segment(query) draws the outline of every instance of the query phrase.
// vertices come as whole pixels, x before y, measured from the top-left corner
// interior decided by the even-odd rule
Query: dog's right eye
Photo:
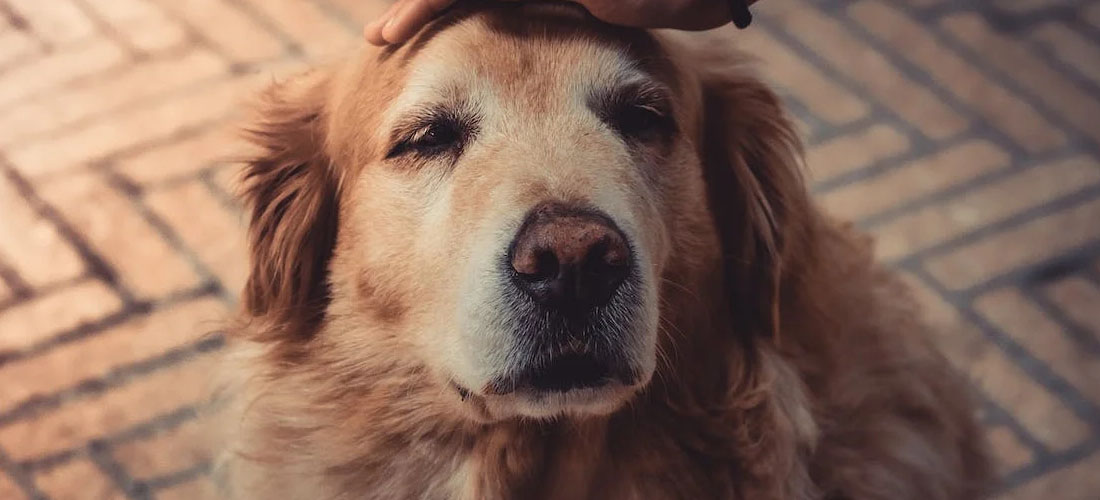
[[[627,137],[644,140],[663,131],[666,127],[668,120],[662,113],[650,106],[635,104],[629,104],[615,111],[612,125],[622,134]]]
[[[456,124],[449,121],[435,122],[430,124],[416,135],[411,142],[411,147],[423,152],[432,151],[445,148],[458,142],[461,137],[461,132]]]

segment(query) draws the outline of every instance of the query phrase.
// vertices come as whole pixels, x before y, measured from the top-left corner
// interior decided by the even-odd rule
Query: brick
[[[120,158],[115,169],[134,182],[141,184],[147,184],[190,175],[218,163],[241,155],[245,148],[244,142],[240,137],[239,131],[234,127],[222,124],[217,124],[189,134],[176,141]]]
[[[956,307],[946,301],[917,277],[908,273],[900,273],[901,277],[912,294],[913,298],[920,307],[923,319],[931,328],[931,333],[937,346],[954,366],[961,371],[967,371],[969,360],[978,357],[987,350],[996,349],[974,326],[963,319]]]
[[[1091,138],[1100,142],[1100,101],[1061,75],[1021,43],[994,32],[982,18],[973,14],[957,14],[944,19],[941,23],[946,30],[974,51],[981,54],[982,59],[998,69],[1008,77],[1015,80],[1035,97]]]
[[[125,54],[121,48],[111,40],[104,38],[97,38],[16,66],[0,75],[0,106],[5,106],[12,102],[35,93],[40,93],[76,78],[100,72],[117,65],[124,60]],[[40,2],[43,6],[48,4]]]
[[[259,63],[249,66],[245,74],[251,76],[254,83],[256,83],[255,90],[269,86],[273,82],[282,81],[289,78],[294,78],[316,67],[316,64],[306,59],[292,58],[284,58],[274,61]]]
[[[253,62],[277,58],[285,52],[283,44],[274,36],[266,31],[236,6],[225,0],[191,0],[183,2],[161,2],[162,7],[171,10],[181,17],[195,30],[235,62]]]
[[[908,277],[907,281],[924,310],[925,318],[931,327],[936,343],[955,367],[968,374],[971,380],[994,402],[1011,413],[1031,435],[1053,449],[1062,450],[1072,446],[1090,435],[1089,426],[1066,407],[1048,391],[1037,383],[972,324],[964,320],[955,307],[947,303],[937,294],[915,278]]]
[[[987,225],[1002,221],[1016,214],[1042,205],[1050,201],[1096,184],[1100,179],[1100,165],[1089,157],[1077,157],[1032,168],[995,181],[945,201],[903,215],[873,229],[876,239],[876,253],[881,259],[892,260],[946,241]]]
[[[189,42],[189,36],[185,29],[178,24],[162,17],[154,22],[140,22],[131,24],[122,30],[122,34],[134,48],[147,54],[154,54],[168,51]]]
[[[996,460],[997,468],[1002,476],[1030,463],[1033,459],[1033,452],[1019,440],[1019,439],[1008,427],[1000,426],[993,429],[988,433],[988,437],[992,452]]]
[[[147,201],[153,211],[170,224],[187,246],[197,253],[203,264],[215,274],[226,289],[235,295],[242,289],[247,276],[248,262],[246,248],[244,222],[240,213],[232,211],[223,204],[202,181],[194,180],[167,188],[153,191],[148,194]]]
[[[0,498],[15,500],[26,500],[27,496],[22,493],[17,485],[8,477],[6,475],[0,474]]]
[[[388,2],[376,1],[346,0],[329,0],[328,3],[332,4],[342,11],[348,14],[351,20],[355,24],[364,24],[368,21],[376,18],[384,13],[389,6]]]
[[[87,6],[100,19],[117,28],[124,26],[132,22],[141,21],[155,18],[163,12],[153,3],[148,0],[114,0],[110,1]]]
[[[215,486],[211,480],[207,477],[201,477],[194,480],[167,488],[156,493],[155,500],[213,500],[221,497],[217,495]]]
[[[241,190],[242,178],[242,166],[238,164],[233,164],[217,169],[214,173],[212,179],[214,183],[221,191],[235,201],[239,201],[239,194]],[[241,204],[237,203],[238,210]]]
[[[62,238],[53,222],[39,216],[6,178],[0,176],[0,211],[3,215],[3,222],[0,226],[0,256],[6,263],[14,268],[21,278],[31,286],[36,288],[74,278],[84,271],[84,266],[73,248]]]
[[[294,0],[243,0],[255,9],[268,17],[284,32],[294,39],[305,51],[308,56],[315,57],[344,52],[355,42],[359,42],[361,38],[360,32],[352,31],[346,26],[339,23],[324,13],[317,3]]]
[[[213,299],[202,299],[141,316],[77,342],[67,343],[37,357],[23,360],[0,367],[0,377],[9,382],[0,386],[0,409],[6,410],[34,396],[48,395],[85,381],[103,377],[116,368],[150,359],[194,342],[214,329],[225,319],[225,307]]]
[[[0,30],[0,68],[19,61],[39,51],[39,46],[32,37],[23,31],[12,29]]]
[[[1073,464],[1056,469],[1052,472],[1031,481],[1005,494],[1002,500],[1034,500],[1038,499],[1077,500],[1095,500],[1097,491],[1100,491],[1100,474],[1096,474],[1100,467],[1100,453],[1094,452],[1092,454]]]
[[[770,5],[764,14],[817,53],[842,73],[853,76],[873,97],[919,129],[926,136],[937,139],[947,138],[965,130],[969,124],[965,117],[947,106],[928,90],[903,76],[897,67],[881,54],[866,44],[856,39],[838,22],[803,0],[791,0]]]
[[[91,399],[81,399],[33,419],[20,420],[0,429],[0,444],[17,461],[30,460],[85,445],[91,440],[118,433],[156,417],[206,400],[210,394],[210,375],[215,368],[215,355],[208,354],[141,378]]]
[[[113,452],[114,458],[121,463],[130,475],[140,481],[167,475],[198,466],[211,459],[214,453],[206,437],[208,430],[204,426],[205,420],[191,419],[178,426],[146,439],[116,446]]]
[[[841,218],[856,219],[872,215],[888,208],[906,203],[979,177],[1008,165],[1011,157],[994,145],[985,141],[971,141],[874,176],[860,182],[823,194],[820,199],[827,211]]]
[[[1100,4],[1094,3],[1089,3],[1084,9],[1084,18],[1091,24],[1096,27],[1100,27]]]
[[[245,79],[234,78],[211,84],[201,89],[195,89],[150,105],[114,114],[110,120],[95,121],[63,135],[10,148],[9,158],[24,174],[35,177],[87,164],[122,151],[167,138],[193,127],[204,125],[225,117],[250,87]]]
[[[1047,365],[1054,372],[1091,400],[1100,402],[1100,389],[1095,382],[1100,379],[1100,359],[1069,337],[1061,327],[1015,289],[1001,289],[982,296],[975,303],[976,310],[1002,331]],[[1097,303],[1091,303],[1093,310]]]
[[[899,48],[900,54],[925,71],[939,84],[977,111],[992,124],[1030,152],[1042,152],[1063,145],[1066,140],[1064,134],[1047,121],[1030,105],[1019,97],[986,77],[953,51],[939,42],[922,26],[895,8],[876,0],[864,0],[849,6],[849,13],[884,43]]]
[[[126,495],[116,487],[106,475],[88,459],[79,459],[50,469],[36,476],[35,481],[38,487],[49,498],[61,500],[74,499],[103,500],[126,500]]]
[[[1100,303],[1100,289],[1093,283],[1081,278],[1074,277],[1066,279],[1048,286],[1045,291],[1049,297],[1070,319],[1090,332],[1095,336],[1100,336],[1100,311],[1097,307]],[[1100,404],[1100,397],[1096,400]],[[1100,387],[1095,387],[1099,392]],[[1095,361],[1100,363],[1100,359]],[[1099,376],[1096,380],[1100,380]]]
[[[285,57],[280,59],[276,59],[269,62],[253,64],[245,67],[243,73],[251,76],[257,90],[271,85],[273,81],[282,81],[288,78],[295,78],[318,66],[309,59],[294,57]]]
[[[871,166],[885,159],[904,152],[909,148],[910,142],[902,133],[890,126],[882,124],[876,124],[851,134],[835,138],[808,149],[806,154],[808,168],[815,181],[824,181]]]
[[[45,2],[34,0],[7,0],[6,4],[27,21],[34,33],[53,44],[61,44],[86,39],[93,35],[96,31],[93,23],[72,0],[52,0]]]
[[[864,117],[871,111],[867,102],[857,97],[827,77],[776,39],[768,35],[763,30],[753,30],[739,35],[736,41],[739,48],[767,63],[759,65],[766,79],[794,97],[818,117],[832,125],[842,125]]]
[[[1095,83],[1100,84],[1100,48],[1094,45],[1079,34],[1060,23],[1051,22],[1041,26],[1032,33],[1032,39],[1045,48],[1066,65],[1081,73]]]
[[[996,0],[994,5],[1003,10],[1016,14],[1024,14],[1057,6],[1062,6],[1071,4],[1071,0]]]
[[[163,11],[145,0],[114,0],[107,2],[88,2],[88,7],[96,12],[97,16],[108,24],[132,46],[146,53],[163,50],[177,45],[186,39],[186,34],[180,25],[167,17]]]
[[[30,347],[55,335],[103,318],[120,310],[122,305],[118,297],[104,284],[98,281],[88,281],[37,296],[7,310],[0,314],[0,352],[21,350]],[[18,383],[17,379],[12,383],[10,378],[6,388]],[[5,392],[5,387],[0,387],[0,393]]]
[[[805,138],[814,133],[814,128],[810,125],[805,116],[799,116],[793,113],[789,113],[789,116],[796,134],[798,138]],[[788,99],[790,96],[780,94],[781,99]]]
[[[76,122],[130,103],[162,95],[190,84],[213,77],[225,69],[224,63],[215,54],[203,49],[197,49],[166,59],[149,59],[118,72],[85,84],[51,93],[47,96],[14,106],[0,115],[0,129],[7,131],[0,139],[0,144],[17,144],[25,142],[26,138],[68,126]]]
[[[935,278],[949,288],[956,290],[974,286],[982,282],[1020,267],[1035,264],[1095,240],[1100,236],[1096,222],[1100,217],[1100,200],[1093,200],[997,233],[942,255],[929,258],[926,262],[926,268]]]
[[[64,177],[44,186],[41,192],[76,227],[80,228],[83,235],[99,254],[117,271],[124,286],[142,298],[153,298],[196,286],[199,280],[192,268],[157,232],[137,211],[133,203],[116,190],[108,186],[95,172]]]

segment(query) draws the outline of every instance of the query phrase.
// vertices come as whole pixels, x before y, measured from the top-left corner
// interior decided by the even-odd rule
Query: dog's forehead
[[[394,103],[397,108],[431,96],[437,98],[472,98],[492,94],[511,103],[524,103],[539,109],[570,95],[579,96],[593,90],[645,80],[660,79],[670,73],[659,63],[663,60],[659,44],[645,31],[609,27],[593,20],[578,9],[545,5],[492,9],[466,14],[459,13],[428,28],[398,56],[407,73],[405,90]]]

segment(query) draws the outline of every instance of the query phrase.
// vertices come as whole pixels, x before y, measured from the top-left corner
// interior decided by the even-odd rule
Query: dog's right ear
[[[325,108],[326,80],[315,75],[305,75],[292,81],[273,85],[261,95],[258,117],[245,131],[248,139],[259,149],[246,163],[243,178],[243,197],[249,212],[250,273],[243,294],[243,306],[252,320],[262,322],[263,327],[250,329],[258,340],[307,339],[322,322],[329,301],[328,264],[334,248],[337,230],[338,200],[338,177],[326,151]]]

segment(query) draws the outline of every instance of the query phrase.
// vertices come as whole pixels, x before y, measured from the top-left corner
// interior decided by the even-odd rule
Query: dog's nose
[[[595,212],[577,209],[559,204],[545,204],[533,210],[514,241],[511,256],[511,265],[515,272],[517,285],[539,303],[560,309],[584,311],[607,303],[630,272],[632,257],[626,238],[608,217]]]

